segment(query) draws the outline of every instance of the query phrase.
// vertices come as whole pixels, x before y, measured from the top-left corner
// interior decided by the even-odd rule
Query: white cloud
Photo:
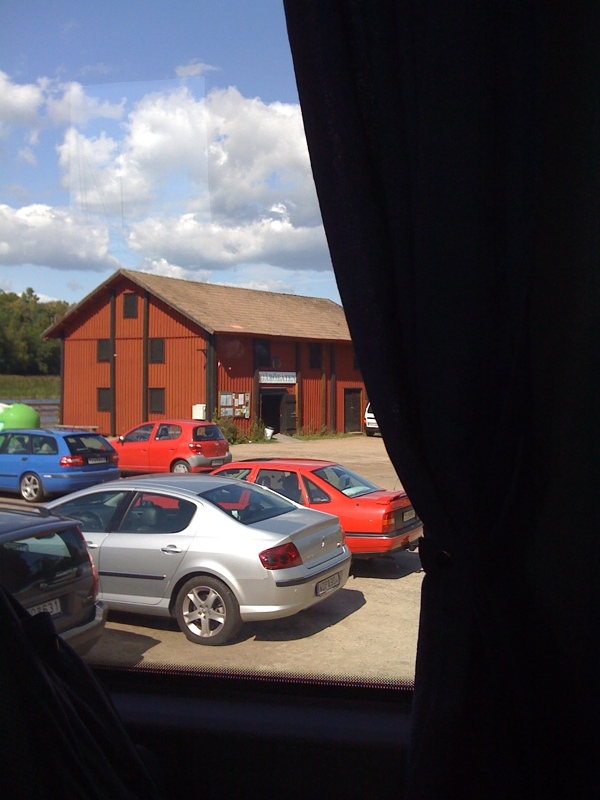
[[[44,93],[40,86],[31,84],[19,85],[12,82],[7,74],[0,71],[0,125],[36,126],[38,122],[38,113],[45,100]]]
[[[120,263],[108,253],[109,236],[107,229],[85,220],[75,218],[69,210],[53,208],[43,205],[30,205],[16,210],[6,205],[0,205],[0,264],[11,266],[22,264],[41,265],[63,270],[72,269],[99,271],[118,268]]]
[[[28,87],[10,114],[0,92],[0,125],[29,120],[26,145],[14,150],[14,159],[29,165],[28,177],[38,170],[52,176],[57,168],[61,186],[52,186],[56,207],[47,202],[21,207],[0,206],[0,264],[36,264],[64,270],[106,271],[135,264],[158,274],[207,280],[218,275],[229,281],[237,268],[255,265],[258,271],[250,277],[238,275],[244,285],[289,291],[303,273],[324,275],[332,271],[312,176],[299,106],[244,97],[234,88],[213,91],[205,97],[194,97],[192,83],[167,82],[157,90],[142,94],[116,104],[103,99],[97,86],[92,96],[84,86],[41,79],[36,87]],[[29,177],[25,185],[23,166],[11,185],[24,184],[33,198],[46,200]],[[198,75],[208,66],[195,62],[177,72],[182,77]],[[61,140],[48,150],[53,123],[61,133]],[[16,88],[3,76],[8,89]]]
[[[168,261],[189,268],[193,266],[208,269],[220,269],[243,263],[264,263],[297,269],[303,266],[310,269],[328,268],[326,241],[322,227],[306,227],[296,228],[287,220],[268,218],[237,225],[204,224],[190,215],[185,215],[177,219],[162,219],[154,218],[132,225],[128,243],[131,250],[144,254],[160,251]]]
[[[37,162],[35,155],[29,146],[20,150],[17,156],[18,160],[31,166],[34,166]]]
[[[183,79],[187,78],[200,77],[211,71],[214,71],[218,68],[193,60],[186,65],[176,67],[175,72],[177,77]]]
[[[56,125],[85,125],[92,120],[100,118],[118,120],[123,116],[125,100],[117,104],[101,101],[97,98],[88,95],[81,84],[74,82],[67,84],[61,84],[56,92],[56,96],[52,95],[48,97],[46,106],[49,119]]]

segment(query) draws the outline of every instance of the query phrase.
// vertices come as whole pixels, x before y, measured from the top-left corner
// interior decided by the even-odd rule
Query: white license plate
[[[317,596],[321,596],[331,591],[340,585],[340,573],[336,573],[321,581],[319,581],[316,585],[315,589]]]
[[[223,459],[214,459],[211,461],[211,465],[216,467],[221,465],[225,462],[224,461]]]
[[[415,509],[411,509],[403,513],[403,522],[405,522],[414,518],[415,518],[416,514]]]
[[[88,464],[94,464],[107,463],[107,458],[105,457],[91,457],[89,458],[88,459]]]
[[[57,615],[61,613],[61,606],[59,598],[53,599],[32,607],[28,608],[29,613],[33,615],[43,612],[48,612],[52,615]]]

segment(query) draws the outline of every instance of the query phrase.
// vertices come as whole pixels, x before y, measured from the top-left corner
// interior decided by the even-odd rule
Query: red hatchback
[[[423,533],[422,524],[405,492],[382,489],[340,465],[330,461],[292,458],[279,459],[275,458],[234,462],[216,469],[214,473],[258,483],[270,488],[302,505],[338,516],[349,548],[355,557],[369,557],[386,554],[403,549],[415,549]]]
[[[212,423],[195,420],[162,420],[155,422],[146,422],[129,431],[114,444],[119,456],[119,467],[122,473],[207,472],[232,460],[229,445],[218,426]]]

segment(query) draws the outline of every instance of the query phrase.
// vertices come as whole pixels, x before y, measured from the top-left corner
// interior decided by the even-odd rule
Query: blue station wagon
[[[68,493],[119,477],[118,453],[102,435],[80,430],[14,429],[0,431],[0,491],[19,493],[27,502],[38,502],[52,496]]]

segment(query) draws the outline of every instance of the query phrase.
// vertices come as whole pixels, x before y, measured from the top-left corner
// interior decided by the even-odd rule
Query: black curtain
[[[443,0],[284,0],[286,18],[312,166],[334,270],[366,386],[392,460],[427,530],[420,550],[424,571],[408,780],[410,798],[591,798],[600,796],[599,708],[600,550],[597,495],[600,255],[600,5],[596,2],[447,2]]]

